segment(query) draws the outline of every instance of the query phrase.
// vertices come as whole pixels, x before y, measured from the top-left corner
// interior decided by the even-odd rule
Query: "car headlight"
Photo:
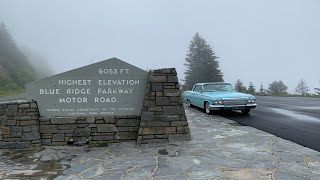
[[[218,99],[213,102],[216,104],[223,104],[223,103],[222,99]]]
[[[249,103],[255,103],[255,99],[253,98],[249,99],[246,101]]]

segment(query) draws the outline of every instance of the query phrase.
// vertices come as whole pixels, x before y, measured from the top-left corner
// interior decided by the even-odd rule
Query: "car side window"
[[[195,87],[194,91],[197,92],[202,92],[203,91],[202,86],[199,86],[199,85]]]

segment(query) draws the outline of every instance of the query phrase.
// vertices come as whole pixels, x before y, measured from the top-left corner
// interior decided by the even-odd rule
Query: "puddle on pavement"
[[[0,155],[2,156],[6,159],[4,163],[13,166],[13,169],[9,172],[5,174],[4,178],[10,179],[14,178],[23,179],[41,179],[42,177],[48,179],[52,179],[65,169],[68,168],[66,165],[62,165],[59,160],[40,161],[39,158],[35,157],[34,156],[35,153],[45,150],[45,148],[37,148],[39,149],[25,150],[11,150],[5,151]]]
[[[168,151],[166,149],[162,149],[158,151],[160,153],[158,154],[164,155],[168,155]]]
[[[301,109],[305,109],[316,110],[320,110],[320,106],[316,107],[300,107]]]
[[[277,113],[292,117],[296,119],[308,121],[315,121],[319,122],[320,120],[320,119],[315,118],[310,116],[299,114],[292,111],[282,109],[274,108],[269,108],[272,110],[276,112]]]

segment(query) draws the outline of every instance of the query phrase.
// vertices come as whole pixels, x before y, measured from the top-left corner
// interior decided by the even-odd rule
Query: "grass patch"
[[[22,89],[9,89],[11,90],[4,89],[0,89],[0,96],[10,96],[20,94],[25,92],[25,89],[21,88]]]

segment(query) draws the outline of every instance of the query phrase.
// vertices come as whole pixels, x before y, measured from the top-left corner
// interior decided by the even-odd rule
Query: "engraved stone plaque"
[[[45,117],[64,116],[99,116],[122,115],[135,115],[140,116],[142,108],[148,76],[148,72],[145,71],[116,58],[112,58],[107,60],[62,73],[27,84],[27,98],[37,102],[41,116]]]

